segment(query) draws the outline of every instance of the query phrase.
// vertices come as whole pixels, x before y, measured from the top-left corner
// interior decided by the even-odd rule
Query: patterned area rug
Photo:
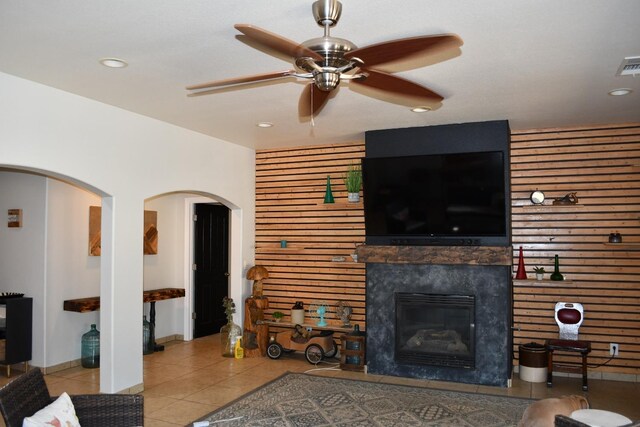
[[[361,426],[446,426],[465,427],[516,426],[526,408],[534,400],[480,394],[466,393],[317,376],[293,373],[288,373],[199,420],[208,421],[214,426],[287,426],[291,427],[326,426],[356,427]]]

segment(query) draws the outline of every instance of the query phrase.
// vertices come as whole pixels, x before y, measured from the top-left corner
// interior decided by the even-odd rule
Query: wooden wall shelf
[[[347,202],[325,203],[318,203],[318,206],[321,206],[326,208],[327,209],[343,209],[347,208],[358,209],[362,209],[363,205],[362,201],[358,202]]]
[[[514,206],[511,208],[515,209],[520,208],[526,211],[539,211],[543,212],[554,211],[565,209],[577,209],[584,208],[585,205],[579,204],[567,204],[565,205],[530,205]]]
[[[611,243],[607,242],[603,244],[606,246],[619,247],[636,247],[640,246],[640,242],[636,242],[624,243],[626,242],[618,243]]]
[[[63,303],[63,309],[66,311],[70,311],[82,313],[99,310],[100,306],[100,297],[91,297],[87,298],[65,300]],[[184,297],[185,295],[185,290],[181,288],[160,288],[162,289],[148,290],[143,292],[143,302],[152,302],[169,299]]]
[[[568,284],[572,285],[574,282],[571,280],[567,280],[557,281],[546,279],[541,280],[533,279],[524,279],[526,280],[518,279],[513,279],[513,283],[519,285],[525,285],[527,286],[535,284],[545,285],[554,284]]]

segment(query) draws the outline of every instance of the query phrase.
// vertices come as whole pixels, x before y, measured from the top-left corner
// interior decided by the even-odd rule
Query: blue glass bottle
[[[145,355],[150,354],[154,352],[154,344],[151,339],[151,326],[150,322],[146,319],[146,315],[143,315],[143,354]]]
[[[81,346],[81,366],[84,368],[99,368],[100,362],[100,334],[95,324],[91,324],[90,331],[82,335]]]

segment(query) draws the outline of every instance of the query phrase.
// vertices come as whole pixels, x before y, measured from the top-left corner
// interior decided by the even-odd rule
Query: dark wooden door
[[[224,297],[228,295],[228,272],[229,258],[228,254],[229,238],[229,209],[225,206],[214,204],[195,204],[194,246],[194,309],[195,313],[194,328],[194,338],[200,337],[217,333],[226,322],[226,318],[222,304]]]

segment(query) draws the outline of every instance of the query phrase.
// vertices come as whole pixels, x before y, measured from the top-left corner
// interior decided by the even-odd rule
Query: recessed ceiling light
[[[431,111],[431,108],[426,106],[420,106],[412,108],[411,107],[411,111],[417,113],[421,113]]]
[[[103,65],[110,68],[123,68],[127,66],[129,64],[123,60],[115,58],[103,58],[98,61]]]
[[[269,128],[273,126],[273,123],[269,122],[258,122],[256,126],[260,127],[261,128]]]
[[[609,95],[616,96],[622,96],[630,94],[632,91],[632,89],[626,88],[617,88],[619,89],[615,89],[608,92]]]

